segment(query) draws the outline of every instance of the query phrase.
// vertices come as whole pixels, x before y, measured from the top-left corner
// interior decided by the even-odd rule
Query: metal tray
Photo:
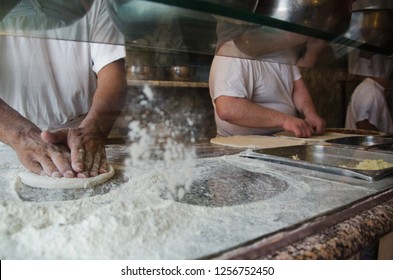
[[[362,170],[353,168],[361,161],[368,159],[380,159],[393,163],[393,154],[387,154],[357,149],[350,149],[342,147],[326,145],[300,145],[296,146],[262,149],[251,151],[240,152],[240,156],[258,159],[299,167],[346,176],[358,178],[371,181],[379,180],[393,172],[393,168],[389,168],[377,170]]]
[[[383,147],[391,146],[393,143],[393,138],[384,137],[378,136],[349,136],[351,137],[346,137],[326,140],[325,142],[328,143],[336,145],[341,145],[346,147],[355,148],[353,147],[367,150],[372,148]]]

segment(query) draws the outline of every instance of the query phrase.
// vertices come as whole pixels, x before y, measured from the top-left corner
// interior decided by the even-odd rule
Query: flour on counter
[[[133,143],[127,148],[129,156],[126,161],[124,172],[130,180],[105,194],[91,196],[87,194],[76,200],[40,202],[23,201],[18,197],[21,186],[14,172],[6,177],[11,188],[5,190],[14,193],[5,200],[0,201],[0,258],[57,259],[69,258],[74,259],[139,259],[185,257],[184,252],[180,254],[172,248],[177,244],[171,232],[178,222],[186,224],[194,218],[187,205],[175,202],[170,198],[181,198],[191,185],[196,156],[194,148],[189,148],[173,139],[178,133],[169,121],[163,121],[167,128],[160,135],[155,133],[156,126],[146,121],[147,125],[131,121],[129,138]],[[154,98],[154,93],[145,88],[149,102]],[[193,233],[198,232],[198,228],[194,228]],[[157,107],[156,112],[162,113]],[[163,250],[157,250],[164,245]]]
[[[156,166],[149,171],[140,166],[139,171],[132,176],[129,181],[105,194],[86,197],[82,199],[66,201],[36,202],[23,201],[19,199],[4,199],[0,195],[0,259],[191,259],[204,257],[227,249],[287,225],[286,219],[303,219],[302,214],[293,211],[294,205],[302,203],[300,199],[305,197],[304,189],[309,187],[299,184],[272,198],[270,203],[262,201],[226,207],[208,207],[177,202],[171,199],[163,198],[162,191],[166,189],[169,181],[167,177],[163,176],[165,163],[157,161]],[[194,171],[200,180],[208,180],[211,175],[208,171],[229,162],[237,162],[238,155],[221,158],[198,159]],[[276,170],[263,169],[259,162],[255,169],[274,174]],[[268,220],[261,213],[268,214]],[[169,157],[168,162],[174,159]]]
[[[202,182],[212,175],[206,171],[225,164],[234,164],[251,171],[260,172],[292,182],[289,188],[268,200],[223,207],[209,207],[182,203],[162,197],[162,190],[166,189],[168,183],[164,176],[156,175],[164,172],[156,166],[149,171],[135,173],[129,181],[103,194],[67,201],[33,202],[23,201],[9,194],[13,188],[2,187],[0,191],[0,259],[190,259],[201,258],[222,251],[258,237],[278,230],[338,206],[336,200],[344,200],[346,196],[355,199],[360,190],[354,191],[353,186],[338,185],[332,189],[332,183],[327,181],[305,182],[299,179],[301,175],[290,173],[277,173],[277,168],[266,163],[249,159],[242,160],[236,155],[217,158],[198,159],[194,172]],[[8,171],[0,170],[0,178],[1,186],[6,186],[16,181],[11,178],[16,175],[15,170]],[[324,197],[323,201],[316,201],[311,194],[320,192]],[[328,189],[334,196],[325,196],[324,189]],[[300,207],[308,211],[293,211]],[[228,184],[228,193],[232,187]]]
[[[137,176],[121,187],[106,194],[89,197],[80,200],[45,202],[36,203],[17,200],[1,201],[0,206],[0,258],[5,259],[187,259],[200,257],[213,253],[212,249],[219,251],[231,247],[238,237],[247,238],[255,237],[254,229],[246,233],[242,229],[232,230],[232,234],[223,240],[222,234],[229,230],[233,223],[241,223],[246,227],[248,222],[243,220],[242,214],[246,209],[257,219],[251,219],[250,228],[262,226],[254,223],[258,221],[259,211],[253,205],[232,207],[210,208],[180,203],[161,197],[161,191],[167,183],[164,178],[160,178],[151,173]],[[207,161],[203,166],[209,166],[212,162]]]
[[[212,158],[196,158],[195,150],[177,141],[178,132],[174,123],[164,120],[160,127],[149,123],[147,119],[145,123],[131,121],[129,136],[132,144],[124,149],[128,155],[123,171],[129,180],[118,180],[119,184],[112,186],[110,182],[104,184],[102,193],[85,193],[73,190],[78,195],[76,199],[62,201],[60,200],[27,201],[20,197],[17,172],[23,170],[13,150],[7,146],[0,146],[1,157],[0,162],[0,259],[186,259],[202,258],[223,251],[259,237],[283,229],[319,214],[341,206],[343,202],[355,200],[371,191],[341,184],[333,184],[329,181],[305,179],[302,174],[278,171],[277,167],[264,162],[241,158],[237,155]],[[192,185],[194,177],[198,176],[199,182],[207,182],[211,179],[211,188],[215,187],[211,171],[225,164],[229,164],[255,173],[266,174],[271,178],[288,182],[279,191],[270,186],[265,186],[267,191],[278,191],[268,199],[227,206],[211,207],[197,204],[193,205],[179,202]],[[124,152],[117,149],[108,149],[108,158],[117,158],[116,153]],[[231,193],[236,186],[234,180],[223,190]],[[149,98],[153,98],[155,94],[149,93]],[[294,209],[307,209],[307,211],[298,211]],[[216,174],[223,177],[227,174]]]

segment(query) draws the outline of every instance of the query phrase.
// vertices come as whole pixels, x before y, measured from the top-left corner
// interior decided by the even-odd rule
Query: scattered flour
[[[287,217],[301,219],[298,213],[293,213],[294,206],[304,194],[304,186],[289,189],[271,200],[282,199],[286,202],[284,208],[281,203],[271,204],[259,202],[221,207],[209,207],[178,202],[191,187],[195,175],[202,182],[214,182],[211,177],[215,167],[231,163],[230,157],[197,159],[195,149],[183,141],[179,143],[179,129],[170,121],[164,119],[159,128],[148,120],[134,121],[129,123],[131,144],[121,150],[107,149],[108,158],[118,159],[117,153],[125,153],[126,159],[121,170],[130,179],[113,188],[107,183],[109,190],[101,193],[86,193],[73,200],[23,201],[19,192],[21,185],[16,174],[23,169],[12,149],[4,145],[0,146],[1,153],[0,172],[0,259],[191,259],[204,257],[224,250],[288,225]],[[144,90],[149,102],[154,98],[154,93],[146,86]],[[273,210],[280,213],[266,220],[262,214]],[[156,113],[161,116],[165,116],[160,108],[156,108]],[[235,166],[239,164],[236,154],[233,158]],[[271,176],[275,176],[276,170],[271,170]],[[257,173],[265,168],[256,167]],[[187,120],[188,125],[192,126],[192,120]],[[117,168],[119,162],[111,162]],[[233,186],[228,185],[228,193]],[[190,143],[194,141],[191,134]]]
[[[88,197],[79,200],[42,202],[30,202],[21,200],[17,192],[21,185],[16,172],[7,172],[5,186],[10,185],[8,198],[0,201],[0,258],[56,258],[86,258],[99,259],[136,258],[140,259],[170,257],[172,253],[174,244],[165,251],[165,244],[170,244],[173,237],[167,234],[169,228],[179,222],[184,225],[193,219],[187,205],[177,203],[167,198],[180,199],[191,186],[196,157],[194,148],[189,148],[171,138],[178,136],[178,132],[172,129],[170,121],[165,120],[166,130],[159,134],[153,133],[157,127],[146,120],[146,125],[135,121],[130,123],[130,132],[129,137],[132,143],[128,148],[128,157],[125,161],[124,173],[131,179],[119,188],[111,191],[107,194]],[[9,155],[11,160],[1,164],[2,171],[12,168],[23,170],[12,151]],[[154,100],[154,92],[148,87],[144,87],[144,93],[149,101]],[[164,246],[164,252],[158,251],[156,246]],[[1,145],[1,149],[10,150],[7,146]],[[158,114],[162,113],[159,108],[155,108]],[[166,199],[161,198],[165,192]],[[177,252],[173,256],[179,256]]]
[[[1,145],[0,176],[0,259],[189,259],[202,258],[283,228],[341,205],[346,195],[352,200],[357,199],[352,186],[338,185],[331,193],[337,194],[337,202],[334,196],[326,196],[324,190],[329,190],[333,187],[330,181],[311,182],[312,189],[302,175],[282,172],[277,176],[277,168],[268,164],[250,159],[240,159],[237,155],[214,158],[196,158],[195,150],[187,145],[176,141],[178,134],[170,120],[163,120],[166,129],[160,133],[154,133],[160,137],[151,137],[157,126],[147,123],[131,122],[129,136],[133,143],[122,150],[108,149],[108,158],[118,159],[117,153],[123,153],[128,156],[122,169],[129,179],[105,192],[65,201],[58,200],[46,201],[25,201],[21,199],[18,190],[20,182],[17,178],[17,172],[23,170],[13,150],[7,146]],[[260,172],[281,180],[287,180],[290,187],[267,201],[258,201],[246,204],[218,207],[209,207],[177,202],[191,187],[195,175],[203,182],[211,180],[213,188],[215,182],[208,171],[226,164],[240,166],[253,172]],[[324,196],[323,203],[308,194],[319,193]],[[153,92],[147,91],[150,100],[154,97]],[[236,186],[228,185],[228,193]],[[299,207],[308,211],[293,211]],[[118,162],[112,162],[115,167]]]
[[[195,159],[196,164],[184,164],[188,160],[181,145],[179,149],[172,153],[170,149],[163,152],[161,160],[153,161],[150,157],[144,166],[141,162],[136,166],[125,166],[131,179],[106,193],[67,201],[30,202],[21,200],[16,192],[18,186],[17,173],[18,169],[0,169],[0,239],[0,259],[189,259],[202,258],[283,228],[340,205],[345,196],[356,199],[353,186],[338,185],[333,191],[331,181],[321,181],[308,183],[300,179],[301,175],[282,172],[277,175],[277,168],[264,162],[241,158],[236,155],[216,158]],[[240,166],[254,172],[261,172],[289,182],[290,188],[266,201],[258,201],[246,204],[218,207],[208,207],[177,202],[171,199],[163,198],[162,193],[170,185],[187,189],[188,179],[170,181],[176,173],[173,169],[165,175],[165,168],[172,162],[177,163],[179,177],[193,173],[202,181],[208,181],[217,166],[229,165]],[[13,151],[9,148],[0,148],[3,161],[18,161]],[[323,203],[308,194],[319,193],[324,196]],[[174,161],[176,153],[180,153],[185,160]],[[321,190],[328,190],[337,196],[325,196],[326,192]],[[308,211],[293,211],[299,207]],[[109,149],[108,152],[120,152],[115,149]],[[127,164],[133,163],[131,156]],[[181,161],[186,169],[182,170]],[[228,193],[232,186],[228,184]]]
[[[129,181],[105,194],[86,197],[82,199],[65,201],[35,202],[24,201],[13,195],[5,199],[3,192],[8,193],[17,188],[16,172],[0,170],[8,176],[0,176],[1,185],[9,187],[1,189],[0,196],[0,259],[191,259],[204,257],[219,252],[287,225],[286,218],[303,218],[300,213],[294,213],[293,208],[305,194],[304,190],[308,186],[303,184],[291,189],[271,200],[273,204],[258,202],[227,207],[208,207],[177,202],[162,197],[162,191],[174,186],[181,186],[186,191],[189,179],[173,179],[177,173],[179,177],[192,175],[191,169],[202,180],[208,180],[211,175],[208,171],[226,164],[237,164],[239,160],[236,155],[222,158],[208,158],[196,160],[196,166],[184,164],[190,159],[174,161],[176,153],[183,155],[182,145],[177,151],[171,144],[167,144],[175,150],[164,150],[163,160],[133,166],[126,169],[131,176]],[[269,213],[273,210],[280,215],[270,215],[268,220],[260,213]],[[166,168],[173,162],[177,163],[176,168],[165,173]],[[265,165],[255,166],[250,165],[251,169],[259,170]],[[267,172],[273,176],[276,171],[273,169]],[[186,169],[182,170],[181,161]],[[172,190],[174,195],[180,194]],[[286,201],[283,206],[282,200]]]
[[[0,202],[0,259],[188,259],[202,257],[220,251],[251,238],[255,238],[266,225],[261,220],[260,212],[268,209],[259,208],[254,204],[212,208],[175,202],[161,197],[161,190],[167,187],[166,178],[158,176],[152,172],[136,176],[119,188],[102,195],[93,196],[78,200],[43,202],[30,202],[14,199]],[[218,162],[206,160],[200,166],[209,168]],[[247,212],[250,219],[246,222],[243,215]],[[233,224],[242,225],[232,230]],[[244,233],[244,227],[249,229]],[[231,234],[227,233],[231,229]]]

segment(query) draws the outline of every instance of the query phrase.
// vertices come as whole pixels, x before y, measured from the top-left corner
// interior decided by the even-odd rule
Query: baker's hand
[[[20,161],[27,169],[34,173],[41,175],[47,175],[53,177],[75,177],[72,169],[69,149],[63,145],[54,145],[43,141],[40,136],[41,131],[38,129],[32,129],[25,133],[21,133],[16,142],[12,144],[13,149],[15,150]]]
[[[284,121],[283,126],[282,126],[285,131],[289,131],[293,133],[296,137],[307,138],[312,136],[313,134],[313,129],[311,125],[309,124],[304,120],[295,117],[289,116],[287,116]]]
[[[105,141],[106,139],[99,130],[92,127],[86,128],[87,127],[79,128],[70,128],[58,130],[54,132],[45,131],[41,133],[41,137],[45,142],[53,144],[65,144],[71,152],[71,165],[73,170],[77,173],[77,177],[82,178],[93,177],[99,174],[107,172],[107,164],[105,148]]]
[[[320,117],[316,114],[310,114],[312,115],[308,115],[305,117],[305,121],[313,128],[313,133],[317,135],[321,135],[324,134],[326,125],[325,121]]]

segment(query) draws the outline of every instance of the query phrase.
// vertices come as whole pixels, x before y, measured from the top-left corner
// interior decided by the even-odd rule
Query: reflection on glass
[[[373,77],[385,79],[389,79],[393,71],[393,60],[386,56],[380,54],[376,54],[362,50],[353,48],[348,48],[348,72],[352,74],[359,75],[367,77]]]
[[[134,72],[144,69],[142,77],[144,79],[168,80],[178,79],[174,77],[168,77],[167,69],[174,69],[169,67],[176,66],[176,69],[202,69],[206,65],[210,65],[211,58],[209,57],[215,52],[216,40],[216,21],[214,17],[209,14],[147,1],[129,0],[107,0],[108,9],[113,20],[118,28],[125,36],[128,56],[126,62],[128,77],[131,79],[140,78],[141,74]],[[199,70],[194,76],[200,76]],[[145,75],[148,71],[151,75]],[[186,77],[192,80],[194,80],[190,77]]]
[[[328,43],[328,42],[297,33],[273,28],[268,26],[256,25],[237,25],[228,23],[224,21],[218,23],[218,36],[219,40],[218,44],[219,48],[217,54],[221,55],[241,57],[252,59],[261,59],[276,62],[295,64],[301,66],[310,67],[322,62],[318,55],[328,52],[329,57],[324,57],[323,64],[328,65],[332,63],[337,59]],[[349,24],[351,7],[351,1],[311,1],[307,0],[299,1],[275,0],[268,0],[266,1],[257,1],[254,11],[256,14],[270,17],[298,25],[329,33],[333,36],[338,36],[345,32]],[[232,2],[223,0],[219,2]],[[232,40],[234,44],[227,43]]]
[[[0,5],[0,18],[2,21],[2,26],[8,30],[38,30],[42,29],[45,30],[59,27],[69,25],[81,18],[88,12],[94,0],[4,0]]]
[[[332,0],[300,0],[296,1],[282,0],[263,0],[265,1],[260,1],[255,11],[256,13],[275,18],[292,23],[308,27],[333,34],[337,36],[344,32],[347,29],[350,19],[351,6],[352,0],[330,1]]]
[[[345,51],[348,53],[348,69],[349,73],[360,75],[368,77],[373,77],[386,79],[392,76],[393,60],[387,56],[392,54],[391,50],[393,45],[393,3],[389,1],[376,0],[372,1],[358,0],[353,3],[353,7],[350,26],[345,36],[360,43],[364,43],[378,47],[383,51],[380,53],[369,52],[362,49],[349,48]]]
[[[339,67],[348,68],[340,62],[347,58],[348,46],[387,55],[392,53],[393,9],[358,9],[351,12],[352,0],[333,1],[329,0],[299,0],[295,1],[283,0],[164,0],[105,0],[108,13],[118,29],[124,34],[127,46],[133,50],[154,53],[148,59],[163,65],[183,63],[191,55],[212,56],[216,54],[254,59],[260,59],[303,66]],[[0,4],[0,34],[83,41],[90,41],[94,26],[82,27],[81,21],[89,21],[89,8],[94,0],[2,0]],[[106,41],[101,43],[118,44],[119,42]],[[355,2],[371,2],[359,0]]]
[[[217,50],[216,55],[244,58],[247,59],[255,59],[296,65],[304,67],[325,66],[332,65],[336,60],[340,58],[327,41],[291,32],[280,30],[265,26],[230,23],[219,19],[217,26],[218,37]]]
[[[349,38],[361,42],[380,47],[383,49],[388,50],[393,46],[393,10],[385,10],[381,9],[375,10],[371,9],[369,10],[363,10],[353,11],[351,19],[351,23],[347,33],[345,35]]]
[[[117,27],[121,30],[129,44],[140,47],[184,52],[189,52],[207,54],[213,54],[215,49],[216,37],[215,33],[216,23],[214,17],[207,13],[198,12],[186,9],[148,1],[128,0],[108,0],[108,9],[111,16]]]
[[[9,12],[20,0],[3,0],[0,4],[0,20],[2,20],[4,16],[8,14]]]
[[[204,0],[204,2],[209,2],[213,3],[232,8],[243,11],[251,12],[255,12],[255,10],[259,2],[259,0],[241,0],[243,1],[235,0]]]

